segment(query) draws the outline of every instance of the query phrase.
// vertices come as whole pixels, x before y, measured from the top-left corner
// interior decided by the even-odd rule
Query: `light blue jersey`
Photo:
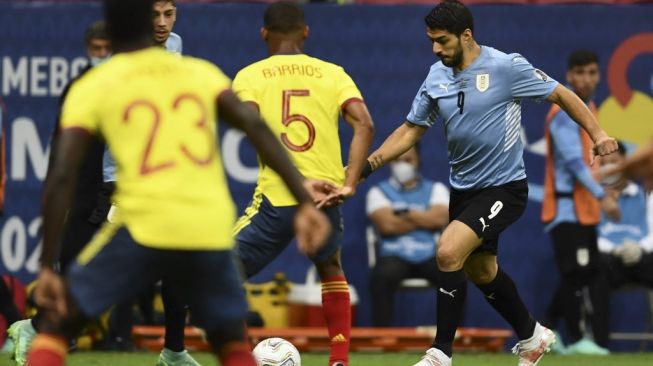
[[[407,119],[411,123],[423,126],[432,126],[439,116],[443,118],[448,147],[451,186],[458,190],[471,190],[500,185],[526,178],[521,137],[521,98],[529,98],[539,100],[546,99],[559,83],[534,67],[520,54],[507,54],[490,47],[482,46],[480,55],[465,71],[457,72],[439,62],[432,66],[426,79],[418,91]]]
[[[116,182],[115,174],[116,170],[115,163],[107,147],[105,150],[103,158],[103,176],[104,182]],[[183,46],[182,38],[178,34],[171,32],[165,44],[166,50],[170,53],[181,55],[182,54]]]
[[[622,192],[619,198],[619,206],[621,213],[621,219],[617,222],[611,221],[604,213],[599,228],[599,249],[603,252],[610,252],[616,247],[620,246],[626,241],[632,241],[640,244],[648,251],[653,249],[651,240],[650,231],[647,221],[648,215],[647,198],[643,187],[631,182]]]
[[[581,137],[581,127],[565,112],[561,110],[552,118],[549,128],[553,150],[553,163],[555,171],[555,192],[573,194],[575,183],[580,182],[595,198],[601,199],[605,196],[604,191],[600,184],[595,181],[589,168],[583,160],[583,155]],[[550,231],[561,223],[578,223],[574,201],[572,197],[557,197],[557,211],[554,220],[545,227],[545,231]]]
[[[182,38],[177,34],[173,32],[171,32],[168,38],[165,43],[165,47],[168,52],[180,55],[183,53],[183,45]]]

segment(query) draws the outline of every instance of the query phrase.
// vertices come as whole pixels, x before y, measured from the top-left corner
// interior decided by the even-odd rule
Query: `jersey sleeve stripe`
[[[360,98],[355,97],[353,98],[347,99],[346,101],[342,103],[341,108],[342,111],[344,112],[346,108],[349,104],[358,102],[363,103],[364,103],[364,100]]]

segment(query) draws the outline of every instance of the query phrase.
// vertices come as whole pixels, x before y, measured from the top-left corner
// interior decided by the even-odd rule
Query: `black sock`
[[[463,314],[467,288],[465,275],[462,269],[454,272],[446,272],[438,271],[437,315],[437,331],[435,339],[432,346],[437,348],[450,357],[452,356],[452,345],[456,330]]]
[[[164,347],[175,352],[181,352],[185,349],[184,344],[184,331],[186,319],[186,308],[184,304],[180,302],[177,295],[166,286],[166,283],[164,279],[162,289],[162,300],[164,305],[165,317],[165,340]]]
[[[512,279],[499,268],[496,276],[494,280],[487,284],[477,286],[485,295],[486,299],[495,310],[512,326],[520,340],[524,340],[529,338],[533,335],[536,323],[518,294],[517,289]]]

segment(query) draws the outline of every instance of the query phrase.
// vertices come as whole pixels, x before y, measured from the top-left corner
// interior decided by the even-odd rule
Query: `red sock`
[[[68,345],[65,339],[62,337],[50,334],[39,334],[33,341],[29,352],[27,362],[26,364],[32,366],[63,366],[68,349]]]
[[[234,342],[222,347],[222,348],[218,355],[219,361],[222,366],[257,366],[256,362],[250,351],[251,347],[247,343],[243,342]]]
[[[331,350],[329,362],[330,365],[337,361],[342,362],[348,365],[348,356],[350,340],[351,324],[351,310],[349,289],[345,277],[341,275],[327,278],[322,281],[322,301],[323,309],[331,341],[330,348]]]

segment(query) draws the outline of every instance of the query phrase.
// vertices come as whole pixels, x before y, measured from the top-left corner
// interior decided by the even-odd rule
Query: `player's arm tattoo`
[[[382,155],[378,155],[370,157],[369,162],[371,166],[372,170],[376,170],[382,166],[384,165],[384,159]]]

